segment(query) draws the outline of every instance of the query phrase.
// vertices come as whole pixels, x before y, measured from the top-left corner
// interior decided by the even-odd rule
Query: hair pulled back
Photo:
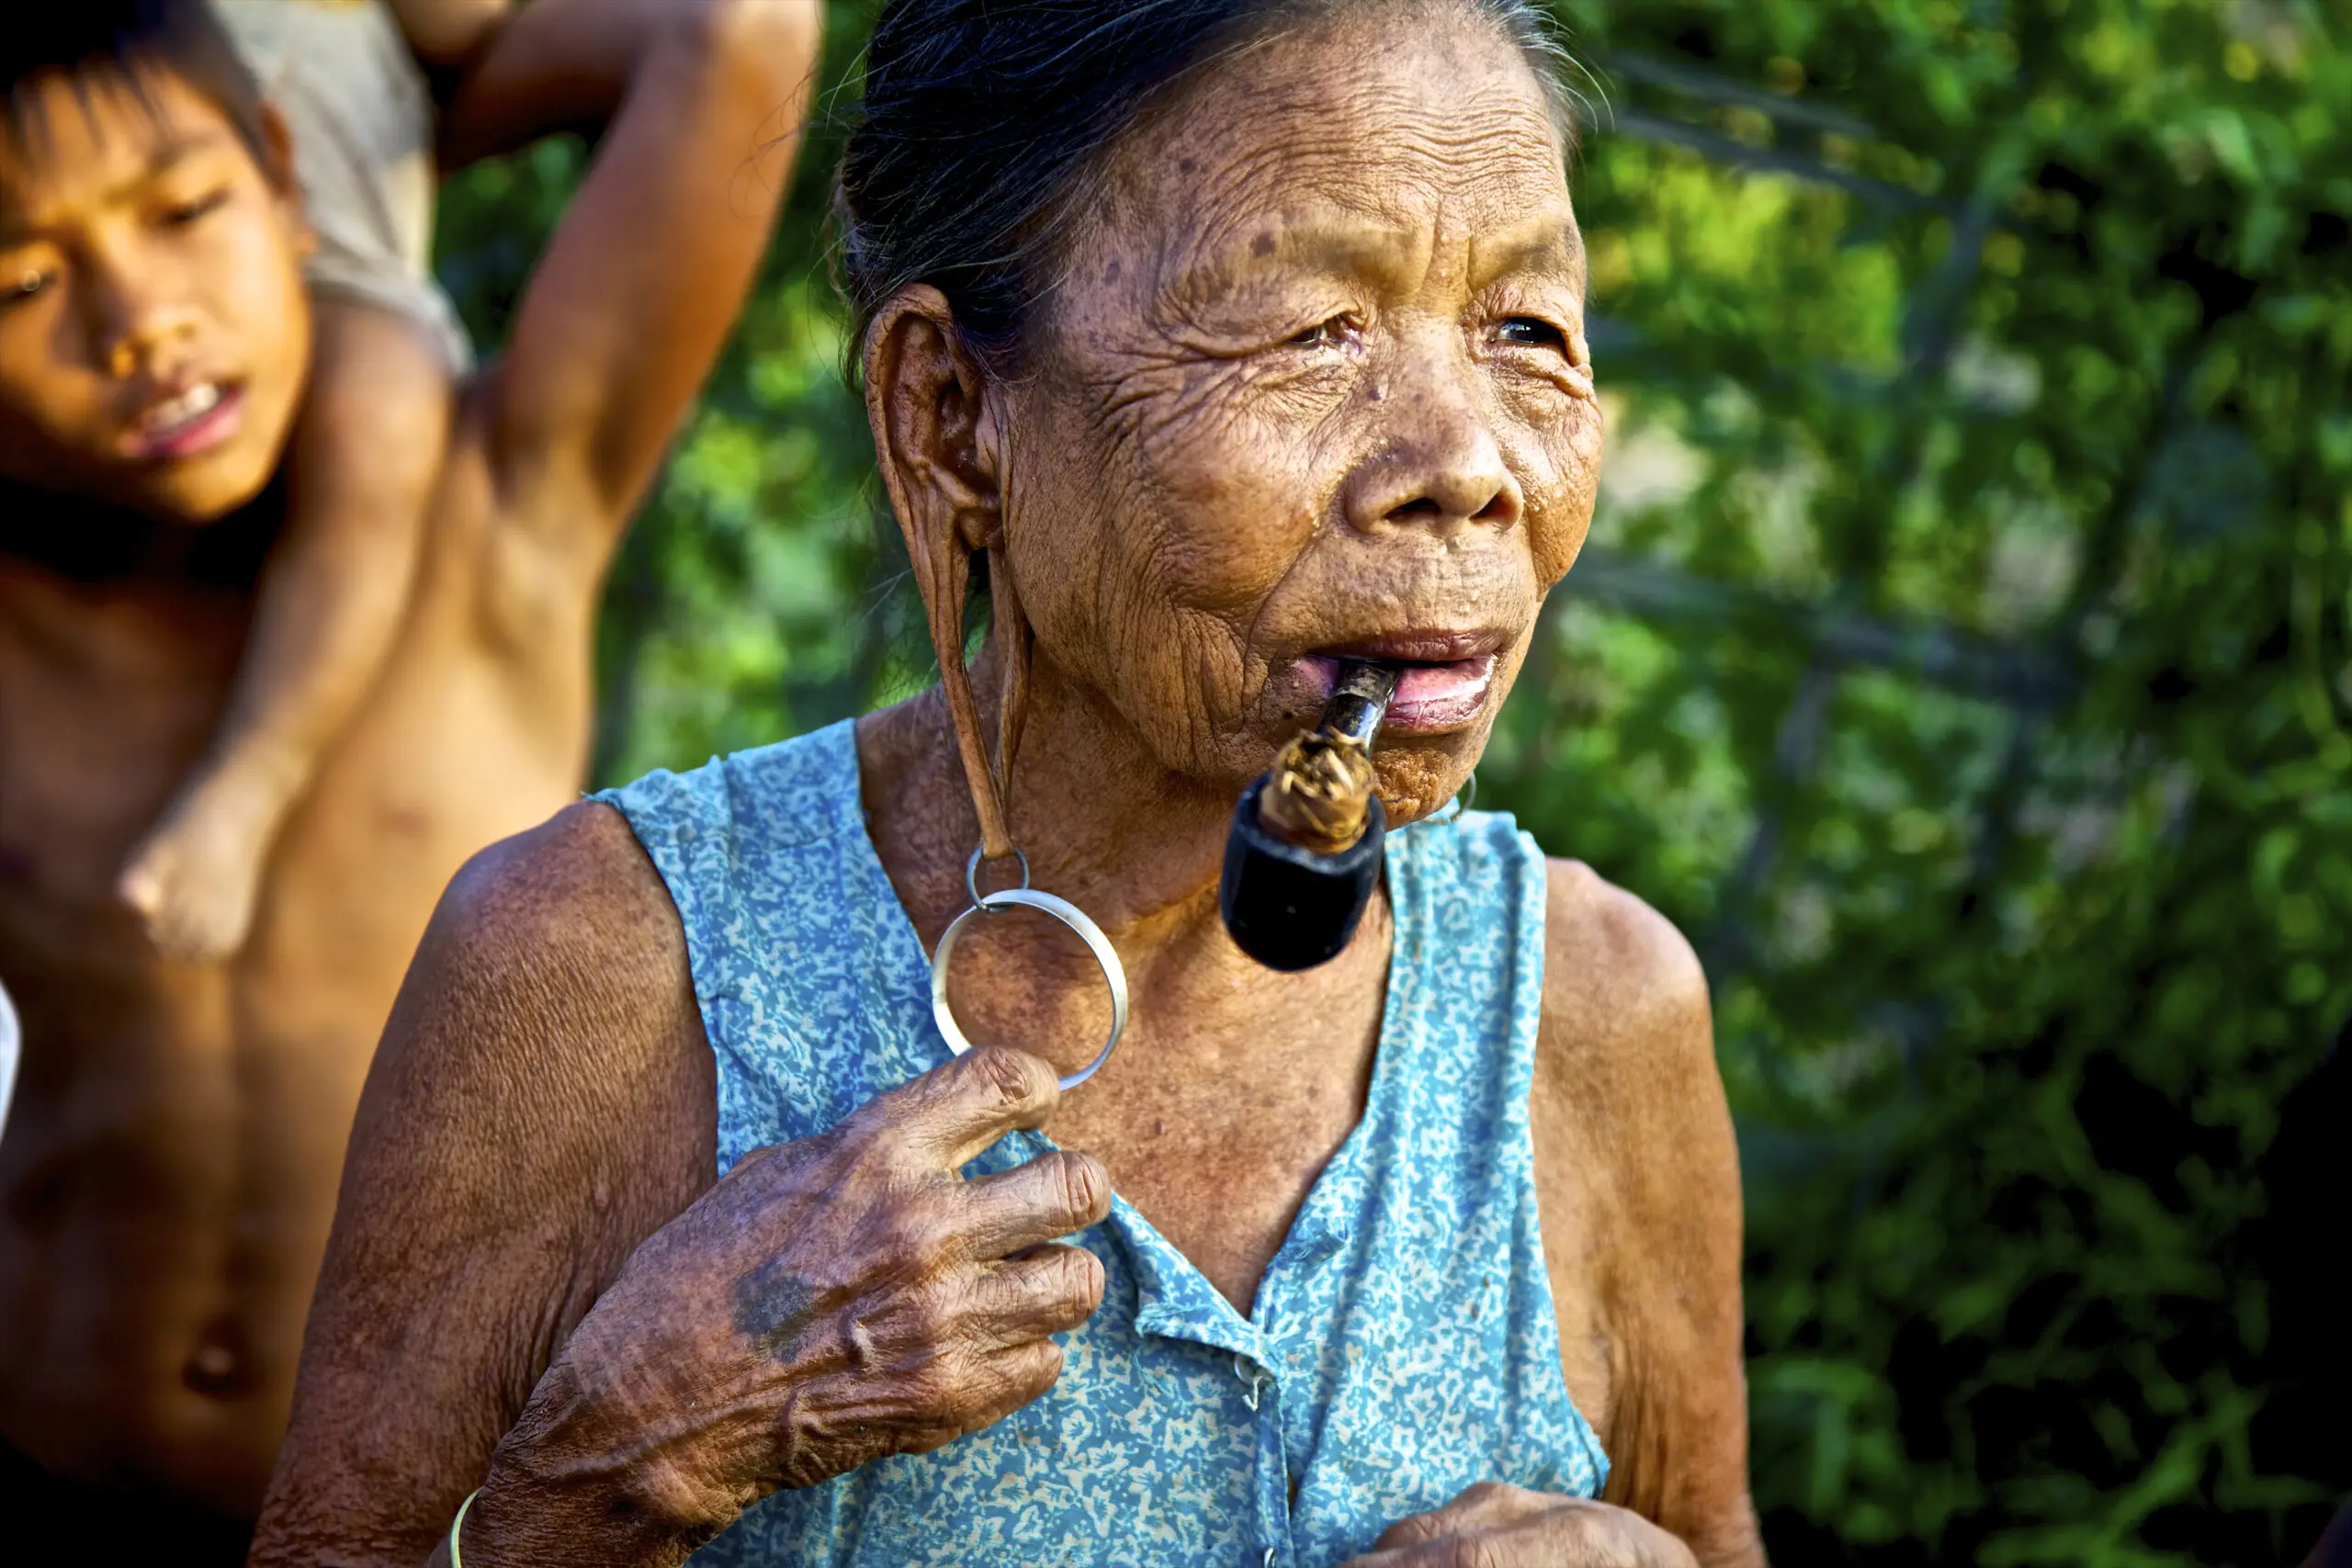
[[[1059,229],[1081,199],[1101,158],[1171,85],[1234,43],[1266,30],[1376,6],[1401,9],[1412,0],[889,0],[865,53],[864,115],[849,138],[836,189],[842,276],[862,336],[883,304],[901,288],[927,282],[947,297],[968,344],[998,368],[1017,358],[1022,325],[1050,283],[1045,275]],[[1558,52],[1541,8],[1528,0],[1418,0],[1427,6],[1453,6],[1492,22],[1527,51],[1558,109]]]

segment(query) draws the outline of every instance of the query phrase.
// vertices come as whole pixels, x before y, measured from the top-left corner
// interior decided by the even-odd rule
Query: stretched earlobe
[[[878,463],[913,566],[959,751],[988,859],[1012,853],[1006,805],[1012,761],[1025,711],[1030,637],[1008,563],[999,549],[990,560],[991,604],[1004,654],[995,757],[985,743],[964,653],[965,615],[973,557],[1001,535],[1001,508],[995,476],[978,449],[978,432],[986,377],[959,337],[948,301],[933,288],[916,285],[888,301],[867,332],[864,358],[866,399]]]
[[[1101,964],[1113,1001],[1113,1028],[1092,1064],[1058,1080],[1063,1091],[1076,1089],[1107,1063],[1124,1035],[1128,1006],[1126,981],[1116,950],[1096,923],[1069,901],[1029,886],[1028,864],[1011,837],[1007,806],[1012,769],[1025,719],[1035,642],[1007,547],[1005,509],[982,418],[989,382],[960,339],[948,301],[936,288],[916,285],[892,297],[868,329],[864,354],[866,399],[878,463],[909,548],[939,667],[952,728],[980,830],[981,845],[966,870],[971,905],[949,924],[931,954],[933,1017],[951,1052],[969,1049],[948,1001],[948,964],[957,934],[970,919],[998,908],[1023,907],[1044,912],[1075,931]],[[989,551],[989,586],[998,664],[996,748],[992,757],[985,742],[964,652],[964,616],[974,556]],[[980,860],[1020,858],[1018,886],[983,895],[977,881]]]
[[[1000,806],[1009,811],[1013,764],[1024,724],[1035,634],[1023,610],[1008,553],[1000,547],[990,557],[991,629],[999,649],[999,680],[998,744],[995,764]]]

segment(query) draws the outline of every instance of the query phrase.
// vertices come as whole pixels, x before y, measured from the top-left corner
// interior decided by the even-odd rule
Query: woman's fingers
[[[1063,1368],[1063,1348],[1049,1339],[1035,1339],[983,1357],[967,1374],[954,1419],[900,1441],[895,1451],[927,1452],[959,1437],[989,1427],[1039,1397],[1055,1384]]]
[[[1351,1560],[1344,1568],[1696,1568],[1696,1562],[1686,1544],[1649,1521],[1621,1508],[1589,1500],[1544,1494],[1496,1483],[1483,1483],[1466,1491],[1443,1508],[1400,1521],[1382,1536],[1372,1552]]]
[[[962,1167],[1010,1131],[1040,1127],[1058,1103],[1058,1079],[1051,1066],[1035,1055],[1006,1047],[984,1045],[957,1057],[872,1100],[850,1119],[861,1134],[888,1134],[895,1148],[928,1168],[952,1171]]]
[[[1380,1550],[1413,1547],[1475,1529],[1498,1528],[1555,1511],[1562,1506],[1563,1498],[1500,1483],[1484,1482],[1471,1486],[1440,1509],[1402,1519],[1385,1532],[1374,1545]]]
[[[1350,1561],[1342,1568],[1654,1568],[1645,1559],[1604,1550],[1596,1553],[1586,1541],[1532,1524],[1491,1530],[1480,1529],[1448,1534],[1421,1544],[1382,1550]]]
[[[1037,1339],[1006,1348],[988,1359],[993,1395],[981,1411],[982,1417],[972,1429],[991,1425],[1038,1398],[1056,1383],[1065,1364],[1062,1348],[1049,1339]]]
[[[959,1226],[973,1259],[998,1259],[1064,1236],[1103,1220],[1111,1207],[1112,1184],[1107,1170],[1092,1156],[1077,1151],[1055,1150],[1013,1169],[976,1179],[954,1194],[962,1212]]]
[[[1082,1324],[1100,1304],[1105,1278],[1099,1258],[1082,1247],[1052,1245],[1018,1258],[981,1265],[971,1289],[970,1312],[977,1339],[991,1351],[1032,1342]]]

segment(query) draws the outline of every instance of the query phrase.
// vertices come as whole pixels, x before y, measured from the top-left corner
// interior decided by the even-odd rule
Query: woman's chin
[[[1483,747],[1487,728],[1483,722],[1439,735],[1419,737],[1376,751],[1377,790],[1392,829],[1409,825],[1442,810],[1458,793],[1475,770]]]

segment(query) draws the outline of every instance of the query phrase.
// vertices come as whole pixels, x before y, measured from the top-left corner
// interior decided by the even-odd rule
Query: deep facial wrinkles
[[[1468,20],[1399,47],[1344,21],[1204,74],[1103,170],[1094,217],[1074,230],[1017,382],[1005,384],[1007,527],[1040,652],[1139,739],[1143,761],[1238,787],[1315,704],[1297,673],[1308,650],[1396,630],[1498,627],[1513,641],[1497,666],[1496,702],[1515,672],[1544,594],[1580,542],[1598,450],[1596,412],[1580,377],[1583,281],[1558,139],[1545,96],[1513,43]],[[1459,735],[1396,750],[1399,792],[1439,799],[1475,756],[1491,711]],[[1518,505],[1487,516],[1478,487],[1507,474]],[[1552,329],[1550,340],[1498,337],[1501,322],[1522,314]]]

